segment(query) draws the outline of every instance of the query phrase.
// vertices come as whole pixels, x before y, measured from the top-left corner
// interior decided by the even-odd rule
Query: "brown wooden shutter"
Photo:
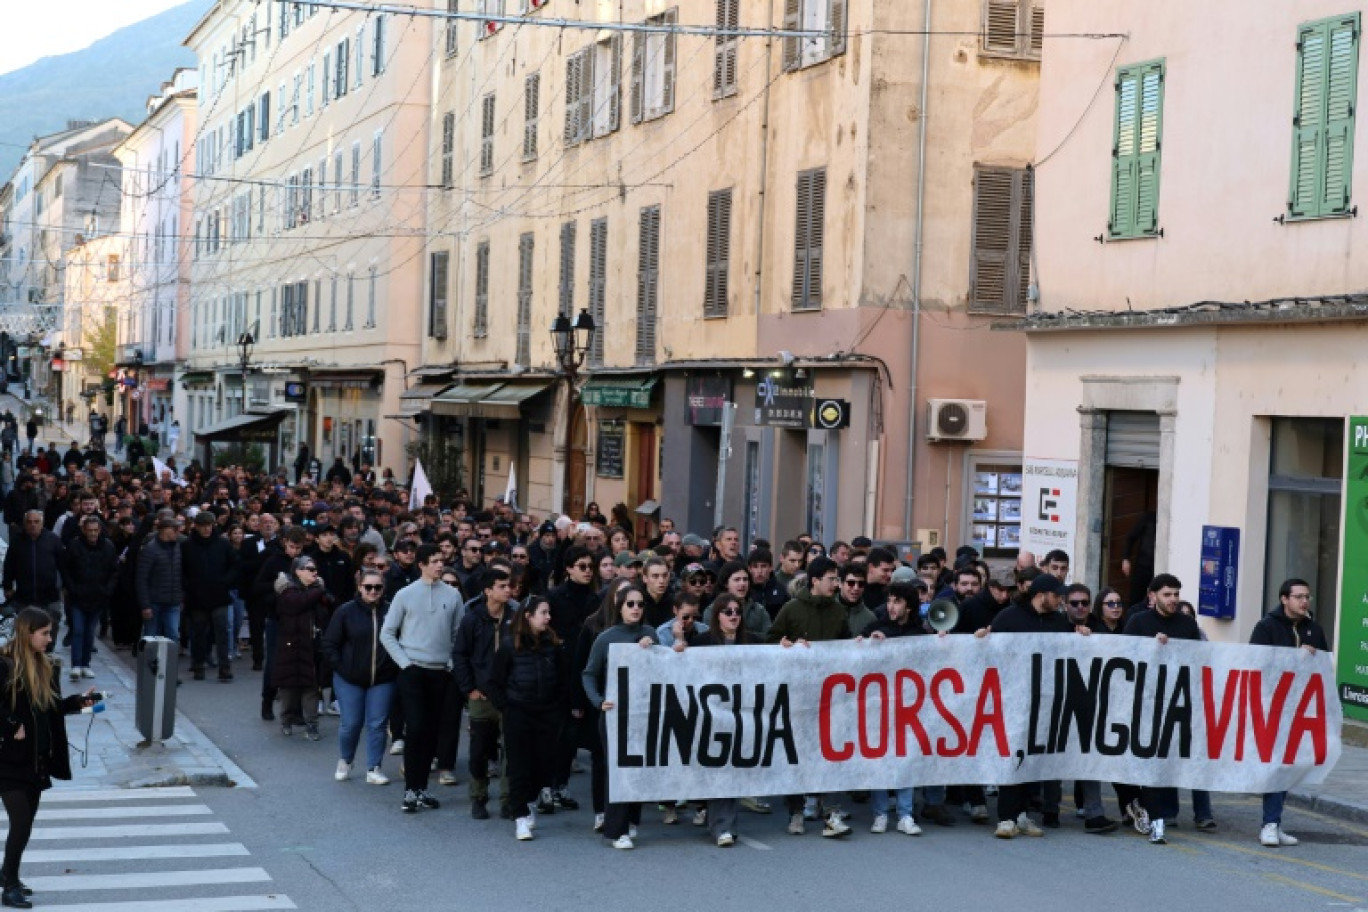
[[[633,36],[633,46],[630,81],[629,117],[632,124],[639,124],[643,121],[644,99],[644,66],[647,38],[647,33],[637,31]]]
[[[970,308],[974,312],[1000,314],[1025,313],[1030,285],[1030,262],[1033,238],[1033,177],[1030,171],[1004,168],[979,167],[975,176],[973,245]]]
[[[659,205],[643,208],[640,213],[636,356],[637,363],[643,365],[653,364],[655,360],[657,343],[660,222],[661,211]]]
[[[589,301],[589,310],[596,328],[592,341],[589,356],[591,366],[602,366],[604,359],[604,340],[606,333],[606,270],[607,248],[607,218],[599,218],[591,222],[589,281],[588,297]]]
[[[662,94],[662,106],[659,114],[671,113],[674,109],[676,92],[675,88],[677,51],[677,35],[672,31],[664,35],[663,55]],[[663,25],[674,26],[678,21],[678,9],[674,8],[665,12],[661,18]]]
[[[708,203],[708,215],[704,313],[705,317],[726,317],[728,312],[730,228],[731,224],[732,192],[731,188],[710,193]]]
[[[784,37],[783,42],[782,63],[784,72],[792,71],[798,69],[801,65],[802,53],[802,40],[796,37]],[[801,23],[801,0],[784,0],[784,11],[782,25],[782,29],[786,31],[796,31],[800,29]]]
[[[991,52],[1013,54],[1017,52],[1018,44],[1018,30],[1021,0],[987,0],[984,16],[984,49]]]
[[[825,169],[815,169],[799,173],[796,191],[795,250],[793,275],[792,308],[796,310],[819,309],[822,305],[823,256],[825,191],[826,180]]]

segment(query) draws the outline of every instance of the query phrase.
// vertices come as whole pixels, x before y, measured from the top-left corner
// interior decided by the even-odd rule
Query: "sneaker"
[[[537,815],[534,802],[527,805],[528,811],[527,818],[529,827],[534,830],[536,829],[538,822]]]
[[[830,838],[837,838],[846,836],[851,832],[850,828],[842,819],[838,811],[833,811],[827,816],[822,833],[823,837]]]
[[[365,780],[367,784],[383,786],[389,784],[390,780],[386,777],[378,766],[367,770],[366,776]]]
[[[628,829],[628,836],[632,839],[638,838],[638,828],[636,824],[629,824]]]
[[[1207,832],[1212,832],[1218,830],[1218,823],[1212,818],[1203,818],[1195,821],[1195,826],[1198,831]]]
[[[305,734],[307,739],[313,741],[317,741],[321,740],[321,735],[316,722],[311,723],[306,723],[305,728]]]
[[[697,810],[692,819],[693,825],[697,827],[703,827],[707,825],[708,813],[706,807]]]
[[[1040,837],[1044,835],[1044,831],[1038,826],[1034,822],[1026,812],[1022,812],[1017,818],[1016,825],[1018,832],[1022,835],[1033,837]]]
[[[887,830],[888,818],[886,814],[878,814],[873,819],[870,832],[874,834],[884,834]]]
[[[389,751],[390,755],[398,756],[404,754],[405,744],[404,739],[397,739],[392,744]]]
[[[332,716],[340,716],[340,708],[337,700],[333,700],[326,705],[325,714]]]
[[[910,836],[918,836],[922,834],[922,830],[911,816],[904,816],[899,819],[897,827],[898,832]]]
[[[805,817],[802,812],[791,814],[787,830],[788,834],[800,836],[805,834]]]
[[[425,789],[417,791],[418,801],[421,808],[434,810],[440,808],[440,802]]]
[[[1131,818],[1134,829],[1139,833],[1143,835],[1150,833],[1150,819],[1148,813],[1140,804],[1138,799],[1134,799],[1127,807],[1127,812]]]
[[[1001,839],[1011,839],[1018,835],[1018,829],[1015,823],[1009,820],[999,821],[994,833],[995,837]]]
[[[1083,808],[1077,808],[1074,815],[1076,819],[1087,819],[1087,814]]]
[[[989,820],[988,808],[984,805],[973,805],[970,812],[972,822],[976,824],[986,824]]]
[[[351,763],[343,759],[339,759],[337,765],[334,776],[336,781],[346,781],[349,777],[352,765]]]
[[[817,796],[806,796],[804,802],[803,815],[805,820],[817,820],[820,816],[820,809]]]
[[[96,676],[92,669],[88,666],[84,666],[81,670],[82,677],[88,679],[94,679]]]
[[[1118,829],[1118,823],[1103,815],[1086,819],[1084,825],[1084,829],[1085,833],[1101,835],[1111,833]]]
[[[634,849],[634,844],[630,835],[623,835],[614,840],[612,844],[613,848],[621,850],[630,850]]]
[[[515,820],[515,838],[520,841],[527,841],[532,840],[534,836],[529,818],[523,817]]]
[[[459,780],[453,771],[440,771],[438,778],[438,784],[444,786],[454,786],[459,784]]]
[[[485,801],[472,801],[471,808],[471,815],[473,819],[480,820],[489,820],[489,813]]]
[[[954,819],[949,809],[942,804],[925,805],[922,811],[923,818],[937,825],[947,827],[951,827],[955,825]]]
[[[79,681],[82,677],[80,668],[73,666],[68,675],[69,681]]]
[[[730,833],[723,832],[717,839],[717,846],[723,848],[735,846],[735,837]]]
[[[544,787],[540,790],[536,804],[536,810],[541,813],[549,815],[554,814],[556,809],[554,804],[552,790],[548,787]]]
[[[1058,812],[1045,812],[1042,816],[1042,825],[1047,828],[1054,829],[1059,829],[1061,825],[1060,816]]]
[[[1166,845],[1165,828],[1164,820],[1160,818],[1151,821],[1149,832],[1149,840],[1151,844],[1158,845]]]
[[[579,761],[577,757],[572,760],[571,769],[571,774],[580,774],[585,772],[585,768]]]
[[[579,802],[571,796],[567,788],[552,789],[552,803],[555,809],[571,811],[579,809]]]
[[[772,808],[768,801],[755,797],[744,797],[740,799],[740,807],[745,810],[758,814],[768,814],[772,813]]]
[[[594,819],[593,830],[596,832],[601,832],[605,822],[605,813],[595,812]]]
[[[405,791],[402,803],[402,810],[407,813],[416,813],[419,809],[418,792],[410,789]]]
[[[1290,847],[1300,844],[1298,839],[1282,831],[1280,825],[1275,823],[1269,823],[1262,826],[1260,833],[1260,844],[1267,847]]]
[[[281,731],[283,735],[288,736],[292,736],[293,732],[293,726],[289,723],[283,723],[281,727]]]
[[[678,813],[676,809],[673,805],[667,805],[663,807],[662,822],[666,825],[674,825],[679,822]]]

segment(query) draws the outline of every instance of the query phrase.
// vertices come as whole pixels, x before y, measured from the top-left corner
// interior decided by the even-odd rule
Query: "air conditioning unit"
[[[986,402],[981,400],[939,399],[929,399],[928,404],[927,438],[929,442],[970,442],[982,440],[987,436],[986,415]]]

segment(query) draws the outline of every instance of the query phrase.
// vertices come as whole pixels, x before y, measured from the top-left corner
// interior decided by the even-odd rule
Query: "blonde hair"
[[[51,627],[51,618],[44,610],[35,608],[24,608],[16,617],[13,638],[4,651],[12,666],[12,671],[7,686],[11,708],[17,708],[18,697],[21,690],[26,694],[35,711],[49,711],[56,703],[52,666],[46,653],[32,649],[30,645],[32,633]]]

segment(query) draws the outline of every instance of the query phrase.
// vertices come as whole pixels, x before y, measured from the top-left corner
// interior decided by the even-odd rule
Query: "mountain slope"
[[[24,149],[35,136],[61,131],[71,119],[97,120],[116,115],[135,125],[146,117],[145,102],[178,67],[194,67],[195,56],[180,44],[213,0],[190,0],[184,4],[114,32],[81,51],[43,58],[28,66],[0,76],[0,182],[7,179],[23,155]]]

